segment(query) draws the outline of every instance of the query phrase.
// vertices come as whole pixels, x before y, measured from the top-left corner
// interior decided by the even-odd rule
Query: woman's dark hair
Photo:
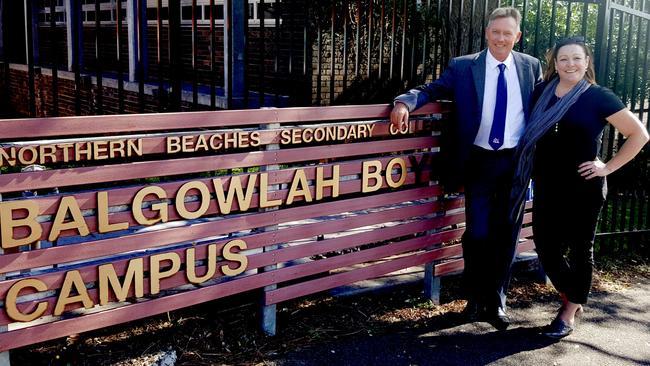
[[[547,67],[544,76],[544,80],[548,81],[556,77],[556,60],[559,49],[568,45],[577,45],[581,47],[588,59],[587,69],[585,73],[584,79],[591,84],[596,84],[595,71],[593,59],[593,55],[589,47],[586,45],[583,37],[571,37],[569,38],[565,38],[556,42],[555,46],[546,53]]]

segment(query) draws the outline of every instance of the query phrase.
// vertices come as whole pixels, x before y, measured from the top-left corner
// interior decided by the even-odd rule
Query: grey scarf
[[[554,125],[562,118],[567,111],[577,100],[591,85],[587,81],[583,79],[576,84],[568,93],[561,98],[549,109],[545,110],[554,94],[556,88],[560,79],[556,77],[547,84],[543,92],[532,111],[530,119],[526,126],[524,133],[519,142],[515,153],[516,165],[512,191],[511,195],[510,218],[515,223],[521,216],[523,210],[526,191],[532,174],[532,162],[534,155],[537,141]]]

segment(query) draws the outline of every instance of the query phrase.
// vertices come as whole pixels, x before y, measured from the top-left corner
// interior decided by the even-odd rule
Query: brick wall
[[[262,45],[260,29],[256,27],[249,27],[247,35],[247,83],[250,91],[259,91],[262,85],[265,93],[272,94],[289,95],[292,105],[310,105],[310,99],[305,97],[308,93],[308,76],[303,73],[304,55],[303,29],[299,14],[285,16],[285,25],[280,28],[276,47],[276,27],[266,27]],[[223,86],[224,63],[223,26],[215,26],[214,71],[211,71],[210,30],[208,26],[198,26],[196,35],[197,43],[196,72],[198,85],[210,85],[214,76],[216,86]],[[156,26],[150,25],[147,32],[147,82],[157,85],[159,78],[168,82],[170,73],[169,67],[168,32],[167,25],[163,26],[160,36],[160,68],[157,63],[158,43]],[[60,69],[67,69],[67,45],[65,28],[59,26],[53,30],[48,27],[39,27],[40,48],[40,65],[48,67],[52,64],[52,50],[57,50],[57,58]],[[117,34],[115,25],[103,25],[100,29],[100,44],[99,48],[103,72],[115,75],[118,69],[116,39]],[[192,27],[181,26],[181,55],[182,64],[181,77],[184,83],[192,84],[194,76],[192,65]],[[83,71],[93,76],[96,72],[96,47],[95,42],[96,28],[85,25],[83,33]],[[121,34],[121,61],[123,73],[128,74],[128,37],[125,25]],[[264,80],[261,82],[260,64],[264,65]],[[276,71],[276,53],[278,57],[278,67]]]
[[[66,71],[59,71],[57,80],[58,84],[58,116],[93,115],[98,113],[98,90],[95,77],[87,74],[82,74],[79,91],[79,113],[76,112],[76,100],[74,74]],[[0,89],[8,94],[9,105],[5,107],[5,114],[15,117],[24,116],[29,116],[29,102],[28,74],[26,65],[10,64],[7,78],[5,72],[0,72]],[[36,113],[35,117],[47,117],[54,116],[52,74],[51,69],[35,68]],[[104,79],[102,87],[102,114],[117,114],[119,111],[117,83],[115,79]],[[140,107],[138,85],[134,83],[125,83],[124,98],[124,113],[140,113]],[[147,85],[145,89],[144,102],[144,113],[154,113],[159,111],[158,99],[154,95],[155,88]],[[181,111],[197,110],[192,107],[189,96],[185,95],[181,104]],[[204,105],[197,108],[207,110],[208,106]]]
[[[343,40],[340,35],[336,35],[336,43],[334,49],[334,77],[332,81],[332,69],[331,37],[329,33],[323,33],[321,37],[320,64],[320,90],[319,86],[319,69],[318,44],[314,43],[311,48],[312,54],[312,68],[315,72],[311,75],[312,99],[315,104],[321,105],[379,103],[386,103],[391,101],[393,96],[399,89],[401,83],[398,81],[399,73],[395,73],[397,78],[392,78],[388,76],[390,69],[390,45],[384,44],[382,78],[379,78],[379,51],[378,42],[374,42],[374,47],[371,51],[370,78],[367,77],[368,64],[367,51],[367,41],[360,39],[359,62],[358,74],[355,73],[356,54],[354,44],[348,39],[347,64],[345,70],[343,59]],[[332,82],[334,83],[334,100],[330,100],[330,94]]]

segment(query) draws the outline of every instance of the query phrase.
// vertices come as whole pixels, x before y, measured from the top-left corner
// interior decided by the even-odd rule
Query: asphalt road
[[[534,303],[531,307],[508,310],[515,322],[508,330],[501,332],[495,330],[487,323],[460,324],[460,321],[451,321],[445,324],[426,325],[417,329],[403,329],[387,335],[349,337],[336,342],[312,346],[292,352],[272,362],[276,366],[313,365],[490,365],[650,365],[650,279],[641,279],[629,288],[618,292],[593,294],[573,334],[559,342],[550,340],[538,334],[539,328],[549,322],[554,316],[559,303]]]

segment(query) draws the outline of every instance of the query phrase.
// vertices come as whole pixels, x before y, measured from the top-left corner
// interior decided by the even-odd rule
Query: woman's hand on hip
[[[579,165],[578,173],[587,180],[596,177],[604,177],[611,173],[605,163],[596,158],[596,159],[592,161],[588,161],[584,162]]]

